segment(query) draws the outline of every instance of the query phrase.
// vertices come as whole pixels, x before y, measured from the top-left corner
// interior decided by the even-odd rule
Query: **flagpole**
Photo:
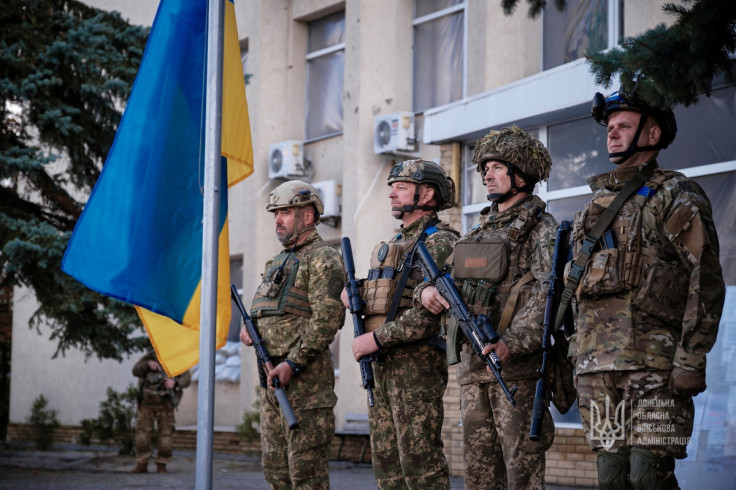
[[[222,67],[224,30],[224,6],[222,0],[208,0],[206,58],[206,101],[205,124],[203,230],[201,308],[198,401],[196,467],[196,490],[212,489],[214,405],[214,375],[216,340],[216,322],[219,222],[219,203],[221,164],[221,155],[222,83],[223,75]]]

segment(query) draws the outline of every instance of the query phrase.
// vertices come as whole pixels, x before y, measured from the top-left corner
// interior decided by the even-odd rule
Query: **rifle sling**
[[[511,322],[521,288],[524,285],[534,280],[534,276],[531,271],[527,271],[523,276],[512,285],[508,299],[504,307],[500,320],[498,328],[496,330],[499,335],[503,334]]]
[[[614,200],[602,213],[591,231],[583,240],[582,244],[566,278],[566,284],[561,296],[561,301],[557,311],[553,331],[557,331],[562,323],[566,311],[582,277],[586,266],[601,235],[607,230],[626,201],[652,176],[657,165],[653,162],[649,162],[629,180],[619,192]]]
[[[414,256],[418,243],[424,242],[428,235],[426,230],[434,226],[439,223],[439,220],[430,220],[427,224],[409,253],[407,255],[403,265],[403,269],[400,277],[386,318],[385,323],[393,321],[397,313],[399,305],[411,271],[414,260]]]

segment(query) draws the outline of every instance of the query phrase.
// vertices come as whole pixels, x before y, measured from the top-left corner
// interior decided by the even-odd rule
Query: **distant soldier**
[[[641,102],[635,95],[616,91],[606,99],[599,93],[594,98],[593,115],[597,122],[607,126],[609,160],[617,166],[613,171],[588,179],[594,198],[576,215],[573,232],[575,264],[567,278],[566,288],[578,298],[577,333],[569,351],[576,362],[576,378],[582,422],[592,448],[597,451],[598,480],[601,489],[675,489],[678,485],[674,474],[675,458],[684,458],[694,416],[692,397],[705,390],[706,355],[715,343],[724,300],[725,290],[719,258],[719,246],[709,200],[700,186],[680,173],[660,168],[655,157],[674,140],[677,128],[673,112],[668,108],[657,109]],[[619,207],[614,200],[618,196],[628,196]]]
[[[296,180],[280,184],[268,196],[266,210],[273,213],[276,235],[283,247],[283,251],[266,263],[262,281],[252,301],[251,313],[274,366],[267,374],[267,385],[259,389],[262,454],[264,475],[272,489],[316,489],[329,488],[329,447],[334,437],[335,425],[334,408],[337,398],[334,392],[334,368],[329,347],[345,318],[345,311],[340,301],[340,295],[346,279],[341,256],[337,250],[322,240],[316,228],[324,209],[319,193],[312,185]],[[279,407],[271,382],[277,375],[299,422],[299,429],[291,431]],[[253,344],[244,325],[239,337],[246,346]]]
[[[137,465],[131,473],[147,473],[148,461],[152,454],[151,440],[153,428],[155,422],[158,433],[158,441],[157,456],[155,460],[158,473],[167,473],[166,465],[171,461],[172,449],[172,437],[175,426],[174,412],[181,398],[183,389],[189,386],[191,379],[189,370],[173,378],[168,377],[158,361],[155,352],[151,351],[143,356],[134,366],[132,370],[133,375],[139,378],[139,384],[138,407],[136,419],[136,447]]]
[[[365,301],[365,334],[355,339],[352,348],[355,359],[380,351],[381,362],[374,363],[375,387],[374,391],[375,405],[369,409],[373,470],[380,489],[417,488],[449,489],[449,472],[443,449],[441,434],[444,414],[443,397],[448,380],[444,339],[440,337],[439,316],[423,309],[419,312],[412,304],[412,291],[423,279],[420,268],[412,265],[411,257],[417,243],[422,240],[435,261],[443,264],[459,234],[440,220],[436,211],[453,207],[455,198],[453,182],[436,163],[423,160],[407,160],[393,167],[389,175],[391,214],[402,222],[401,231],[388,242],[381,242],[375,248],[370,261],[371,268],[362,290],[362,296]],[[347,305],[347,292],[342,301]]]
[[[536,442],[529,440],[530,422],[538,370],[542,361],[543,324],[547,290],[544,286],[551,272],[557,224],[551,215],[545,212],[546,205],[533,191],[536,183],[549,177],[551,161],[548,151],[535,137],[515,126],[491,131],[476,143],[473,160],[488,191],[489,206],[481,211],[480,223],[455,243],[454,253],[447,262],[467,306],[473,314],[488,316],[502,339],[486,348],[485,355],[493,349],[502,363],[504,380],[517,386],[516,407],[510,404],[494,375],[489,372],[484,361],[476,355],[454,319],[450,318],[447,328],[448,363],[458,365],[457,378],[461,388],[461,405],[466,489],[539,489],[544,487],[545,452],[553,442],[554,430],[544,430],[542,438]],[[417,289],[423,306],[435,313],[450,307],[434,286],[423,286]],[[549,412],[545,411],[543,418],[546,427],[554,427]]]

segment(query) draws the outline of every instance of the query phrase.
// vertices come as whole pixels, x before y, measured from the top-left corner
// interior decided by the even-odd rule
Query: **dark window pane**
[[[548,147],[552,160],[552,167],[549,179],[549,190],[554,190],[582,185],[586,184],[586,178],[612,170],[614,165],[609,162],[606,146],[606,129],[596,123],[591,117],[548,126]]]
[[[312,52],[341,43],[345,42],[345,13],[342,11],[309,23],[308,34],[308,52]]]
[[[463,3],[464,0],[415,0],[415,18],[421,17],[438,11],[449,7]]]
[[[561,12],[550,3],[544,11],[543,16],[543,66],[545,70],[555,67],[582,57],[585,51],[589,49],[596,51],[606,49],[608,45],[608,13],[607,0],[568,0],[565,10]]]
[[[446,104],[461,98],[463,89],[462,83],[463,77],[463,13],[457,13],[415,26],[414,31],[414,111],[418,112],[433,107]]]

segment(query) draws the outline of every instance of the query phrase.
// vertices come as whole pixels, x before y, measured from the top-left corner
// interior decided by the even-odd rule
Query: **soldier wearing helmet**
[[[518,386],[515,408],[509,403],[494,377],[480,358],[475,355],[456,322],[447,316],[447,353],[449,365],[458,364],[457,379],[461,389],[461,411],[464,447],[465,485],[467,489],[505,488],[514,489],[544,488],[545,452],[553,442],[554,430],[545,430],[541,439],[535,443],[528,438],[538,368],[541,364],[544,310],[546,301],[546,289],[543,285],[551,271],[557,223],[545,210],[546,204],[532,192],[536,183],[548,177],[551,165],[549,153],[536,138],[517,126],[491,131],[476,144],[473,160],[488,191],[489,206],[481,211],[480,223],[457,242],[453,253],[446,263],[471,313],[489,316],[501,339],[497,344],[487,346],[484,354],[494,350],[502,363],[505,382]],[[425,284],[416,289],[415,296],[428,311],[436,313],[443,311],[450,306],[433,285]],[[547,410],[543,419],[546,427],[553,427],[551,416]]]
[[[592,448],[597,452],[598,481],[601,489],[676,489],[675,459],[686,457],[686,445],[693,428],[693,396],[705,390],[706,355],[715,343],[725,292],[719,257],[719,245],[709,200],[701,187],[683,174],[658,167],[657,154],[674,140],[677,128],[671,109],[657,109],[637,99],[635,94],[619,91],[606,98],[599,93],[594,96],[592,115],[597,122],[607,125],[609,159],[617,166],[613,171],[587,179],[594,197],[575,217],[573,232],[575,262],[567,279],[567,287],[577,300],[577,329],[569,351],[576,363],[575,374],[582,422]],[[600,428],[612,423],[617,408],[625,405],[621,437],[602,438]],[[659,420],[667,423],[641,424],[640,420]]]
[[[439,219],[437,211],[453,207],[455,199],[453,182],[436,163],[424,160],[407,160],[393,167],[388,178],[391,215],[402,222],[401,232],[388,241],[379,243],[372,254],[368,276],[363,282],[362,297],[365,302],[365,334],[354,339],[352,349],[356,360],[378,351],[381,361],[374,364],[374,406],[369,408],[373,469],[379,488],[449,488],[449,470],[444,454],[441,433],[443,418],[443,397],[448,378],[444,349],[444,339],[440,337],[439,315],[417,310],[412,303],[412,291],[423,279],[420,269],[412,266],[411,257],[418,241],[423,241],[436,262],[443,263],[450,254],[458,233]],[[414,421],[415,428],[407,430],[409,421]],[[347,306],[347,294],[343,293],[343,301]]]
[[[295,180],[282,183],[269,194],[266,209],[274,214],[275,232],[284,250],[266,263],[263,279],[252,301],[251,312],[275,367],[266,374],[266,383],[259,390],[264,474],[271,487],[329,488],[328,457],[335,429],[334,410],[337,398],[334,392],[334,370],[329,348],[344,320],[344,309],[340,301],[340,294],[346,280],[340,253],[322,240],[316,228],[324,208],[318,191],[306,182]],[[278,376],[282,386],[287,387],[289,400],[300,422],[299,429],[287,435],[282,428],[287,427],[271,384],[274,376]],[[244,325],[239,336],[244,344],[253,345]]]

